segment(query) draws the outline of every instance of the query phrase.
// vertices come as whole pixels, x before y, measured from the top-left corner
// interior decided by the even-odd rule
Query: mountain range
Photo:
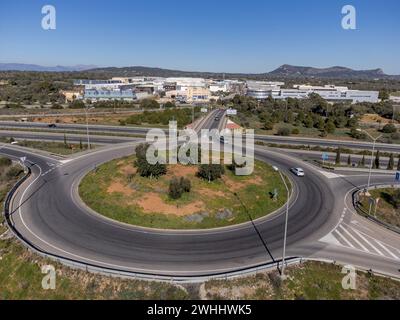
[[[86,65],[64,66],[44,66],[32,64],[9,63],[0,63],[0,71],[26,71],[49,72],[64,72],[83,71],[96,68],[98,66],[92,65]]]
[[[223,73],[190,71],[186,71],[158,68],[140,66],[122,67],[99,67],[92,65],[58,66],[49,67],[31,64],[5,63],[0,63],[0,71],[28,71],[51,72],[62,72],[85,71],[106,76],[149,76],[172,77],[191,77],[220,78],[224,77],[231,78],[302,78],[319,78],[342,79],[363,79],[367,80],[378,79],[391,79],[400,80],[400,75],[386,75],[382,69],[360,70],[337,66],[326,68],[317,68],[313,67],[297,66],[286,64],[270,72],[260,73],[256,74],[252,73]]]

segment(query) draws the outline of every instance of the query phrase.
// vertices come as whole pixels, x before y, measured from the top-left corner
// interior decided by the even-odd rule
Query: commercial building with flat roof
[[[104,90],[90,89],[86,89],[84,93],[84,100],[97,101],[119,100],[130,101],[132,101],[136,99],[136,94],[131,89],[125,90]]]

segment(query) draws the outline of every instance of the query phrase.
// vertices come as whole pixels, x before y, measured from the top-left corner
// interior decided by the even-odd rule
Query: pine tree
[[[393,170],[394,168],[394,156],[392,152],[390,155],[390,156],[387,168],[387,170]]]
[[[349,155],[348,158],[347,162],[348,166],[351,166],[352,161],[351,160],[351,155]]]
[[[374,163],[374,168],[379,169],[380,167],[380,151],[378,150],[376,154],[376,155]]]
[[[336,154],[336,159],[335,161],[336,165],[340,165],[341,161],[341,153],[340,148],[338,148]]]
[[[365,159],[366,161],[365,156],[364,154],[361,161],[361,164],[359,164],[363,167],[365,167]]]
[[[81,138],[80,140],[80,144],[79,145],[81,151],[83,149],[82,140]]]
[[[65,132],[64,134],[64,147],[67,148],[68,148],[67,138]]]

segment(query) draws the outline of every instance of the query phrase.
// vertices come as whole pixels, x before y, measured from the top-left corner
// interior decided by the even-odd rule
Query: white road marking
[[[355,249],[355,248],[352,243],[347,240],[348,239],[344,237],[339,231],[335,230],[335,234],[336,234],[349,246],[354,249]]]
[[[386,256],[378,249],[369,241],[359,232],[355,229],[352,229],[361,239],[376,251],[379,255],[384,256]]]
[[[321,170],[318,170],[319,172],[327,178],[329,179],[333,179],[343,177],[343,175],[341,175],[334,173]]]
[[[342,230],[355,242],[365,251],[369,253],[371,253],[370,250],[369,250],[357,239],[344,227],[343,226],[339,226],[340,229]]]
[[[399,257],[398,257],[394,254],[385,246],[379,241],[376,241],[378,245],[390,255],[397,260],[399,260]]]
[[[336,238],[332,233],[327,234],[325,237],[324,237],[319,240],[320,241],[328,243],[330,243],[340,246],[342,245]]]

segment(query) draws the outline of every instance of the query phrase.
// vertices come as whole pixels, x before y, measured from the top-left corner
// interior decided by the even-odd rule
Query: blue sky
[[[101,66],[126,66],[139,65],[189,70],[224,72],[269,72],[283,63],[321,67],[341,65],[359,69],[382,68],[388,74],[400,74],[400,0],[274,0],[129,0],[98,1],[92,0],[45,0],[0,0],[0,62],[31,63],[45,65],[60,65],[93,64]],[[55,5],[57,12],[57,30],[46,31],[41,28],[41,7],[47,4]],[[347,4],[353,4],[357,10],[357,30],[345,30],[341,28],[341,8]]]

